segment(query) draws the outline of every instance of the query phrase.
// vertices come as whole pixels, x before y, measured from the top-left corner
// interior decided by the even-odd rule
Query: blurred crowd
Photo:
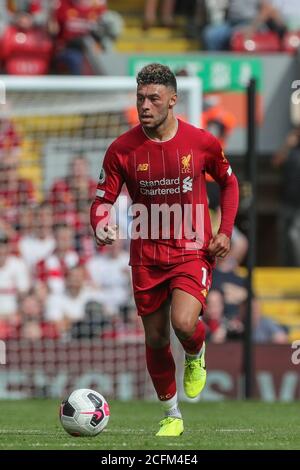
[[[79,75],[103,74],[107,73],[101,57],[102,52],[111,50],[114,43],[124,29],[124,19],[119,13],[110,9],[108,0],[1,0],[0,19],[0,67],[1,73],[20,75],[64,74]],[[157,25],[170,28],[183,28],[187,37],[199,42],[199,50],[217,51],[230,50],[237,52],[277,52],[281,51],[294,52],[298,50],[300,43],[300,17],[298,0],[218,0],[145,0],[143,17],[140,17],[141,32]],[[183,24],[177,21],[178,15],[185,20]]]
[[[212,285],[207,296],[207,306],[203,316],[203,320],[206,326],[206,332],[208,340],[215,343],[221,343],[227,340],[238,340],[244,338],[248,292],[245,278],[241,273],[240,267],[242,266],[248,251],[248,241],[245,235],[235,226],[232,234],[231,247],[230,252],[225,259],[219,258],[214,271]],[[259,343],[273,343],[282,344],[288,342],[288,330],[285,325],[277,324],[272,318],[264,316],[259,299],[254,296],[251,300],[252,312],[253,341]],[[221,215],[219,203],[219,189],[215,182],[208,182],[208,192],[213,232],[216,234],[220,225]]]
[[[110,247],[100,248],[96,246],[89,221],[89,208],[94,197],[97,183],[91,176],[88,159],[82,153],[73,155],[66,175],[53,181],[48,191],[38,200],[32,181],[19,175],[20,151],[20,138],[12,122],[3,118],[0,122],[0,312],[0,339],[25,338],[32,340],[48,338],[67,340],[74,338],[113,338],[138,340],[143,334],[140,321],[135,309],[131,287],[128,246],[128,239],[119,239]],[[231,253],[223,260],[218,260],[213,279],[213,284],[207,298],[207,308],[203,317],[207,330],[208,338],[213,342],[222,342],[228,339],[240,339],[244,333],[245,308],[247,297],[246,281],[239,273],[238,269],[244,261],[248,248],[248,241],[236,226],[233,233]],[[253,299],[254,323],[254,340],[262,342],[287,342],[287,333],[284,328],[262,315],[258,299]],[[208,191],[213,232],[217,233],[220,223],[220,212],[218,186],[214,182],[208,181]],[[127,219],[127,205],[122,204],[120,219]],[[118,219],[121,229],[127,224]]]
[[[299,48],[300,38],[300,16],[298,0],[250,0],[246,2],[242,0],[165,0],[161,2],[161,8],[158,8],[159,4],[158,0],[145,0],[144,19],[144,29],[158,24],[170,27],[176,24],[175,18],[177,13],[186,16],[186,33],[187,37],[198,40],[200,49],[211,51],[218,51],[229,50],[240,52],[268,51],[273,52],[285,51],[292,52]]]
[[[97,181],[92,177],[87,157],[83,153],[73,155],[66,175],[52,182],[51,187],[39,197],[31,180],[20,176],[21,139],[12,122],[5,118],[0,118],[0,339],[25,338],[29,339],[58,338],[62,339],[102,337],[135,339],[143,335],[141,325],[134,306],[128,262],[128,240],[120,240],[104,250],[95,245],[89,222],[89,209],[95,194]],[[108,51],[122,30],[123,20],[117,12],[110,11],[107,0],[0,0],[0,61],[1,73],[18,74],[80,74],[102,73],[101,51]],[[207,50],[239,50],[243,40],[255,37],[257,41],[275,37],[280,49],[288,32],[300,30],[300,9],[297,0],[182,0],[145,0],[142,27],[146,30],[156,25],[174,28],[176,13],[186,15],[186,32]],[[209,340],[218,343],[243,337],[246,311],[247,288],[238,268],[244,263],[248,248],[247,238],[236,226],[233,233],[231,253],[223,260],[218,260],[203,319]],[[292,130],[282,147],[273,158],[273,165],[282,171],[283,178],[280,220],[284,264],[300,266],[300,200],[299,196],[300,166],[300,127]],[[288,340],[287,330],[268,317],[264,317],[259,300],[252,298],[254,341],[284,343]],[[212,96],[204,100],[203,125],[216,134],[223,146],[234,125],[234,117],[224,111]],[[216,184],[210,181],[208,185],[209,201],[214,234],[218,231],[220,220],[219,194]],[[127,123],[136,124],[137,115],[131,113]],[[123,208],[122,221],[127,219],[127,204]]]
[[[272,51],[289,50],[291,46],[290,43],[290,32],[300,32],[300,17],[299,4],[297,0],[250,0],[246,2],[239,0],[208,0],[205,2],[208,7],[208,22],[202,30],[202,37],[206,50],[229,50],[238,51],[247,50],[251,52],[262,49]]]
[[[54,181],[42,200],[37,200],[35,188],[30,180],[19,176],[20,141],[12,124],[2,119],[0,129],[0,317],[0,338],[4,339],[24,337],[29,339],[113,336],[121,337],[140,333],[140,327],[133,304],[128,262],[129,258],[127,247],[120,240],[104,251],[95,245],[89,222],[89,209],[96,190],[96,181],[90,177],[89,162],[83,154],[74,154],[67,175]]]
[[[110,11],[106,0],[55,0],[51,1],[39,0],[1,0],[0,21],[0,57],[2,73],[21,75],[38,75],[50,73],[79,75],[86,74],[101,74],[102,70],[101,57],[101,52],[110,50],[113,43],[122,31],[123,25],[122,17],[116,12]]]

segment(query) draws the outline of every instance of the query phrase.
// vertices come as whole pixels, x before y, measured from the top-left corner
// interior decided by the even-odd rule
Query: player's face
[[[162,125],[167,119],[172,109],[176,103],[177,95],[173,89],[159,84],[150,84],[148,85],[140,85],[137,89],[137,109],[140,122],[143,127],[147,129],[155,129]]]

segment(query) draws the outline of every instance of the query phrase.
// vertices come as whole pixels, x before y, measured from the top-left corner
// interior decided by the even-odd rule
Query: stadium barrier
[[[12,399],[35,397],[49,397],[61,399],[76,388],[93,388],[100,391],[110,400],[114,398],[122,400],[141,399],[155,399],[155,394],[146,369],[143,341],[117,342],[111,340],[93,341],[79,340],[65,343],[55,340],[39,342],[19,341],[9,340],[7,344],[7,365],[0,365],[0,398]],[[288,345],[256,345],[254,349],[255,353],[255,398],[265,401],[292,401],[300,398],[300,341],[298,347],[292,348]],[[207,344],[207,366],[208,370],[207,383],[200,400],[217,401],[227,399],[241,399],[242,365],[242,342],[232,342],[220,345]],[[180,397],[184,399],[181,383],[183,358],[181,347],[176,343],[173,348],[178,367],[177,378]]]

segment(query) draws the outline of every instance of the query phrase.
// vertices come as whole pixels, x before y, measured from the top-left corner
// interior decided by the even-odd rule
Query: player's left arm
[[[211,239],[208,249],[211,255],[219,257],[225,257],[230,250],[230,242],[235,219],[238,210],[239,192],[238,182],[226,157],[217,139],[211,135],[210,138],[210,143],[206,151],[205,160],[205,169],[219,185],[221,190],[221,199],[220,203],[221,209],[221,221],[219,230],[216,236]]]

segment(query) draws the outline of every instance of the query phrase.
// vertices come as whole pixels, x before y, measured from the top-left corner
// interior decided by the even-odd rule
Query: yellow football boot
[[[157,431],[156,436],[163,437],[172,437],[179,436],[183,433],[184,429],[183,425],[183,421],[181,418],[167,417],[160,421],[160,428],[158,432]]]
[[[205,342],[203,345],[203,351],[201,357],[196,359],[192,359],[186,358],[184,368],[184,389],[186,396],[190,398],[194,398],[198,396],[204,388],[206,381],[205,351]]]

